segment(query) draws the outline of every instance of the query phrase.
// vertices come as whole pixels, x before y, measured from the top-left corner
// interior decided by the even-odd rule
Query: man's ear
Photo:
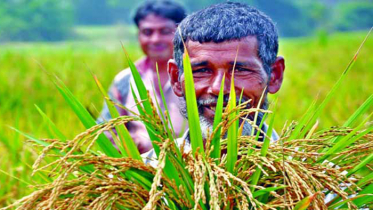
[[[168,62],[168,73],[170,78],[170,82],[173,90],[176,96],[181,97],[185,94],[183,94],[182,85],[179,79],[179,69],[174,59],[170,59]]]
[[[283,76],[285,68],[285,62],[283,57],[279,56],[276,59],[276,60],[271,67],[272,71],[270,77],[268,88],[269,93],[273,94],[277,92],[281,87],[283,79]]]

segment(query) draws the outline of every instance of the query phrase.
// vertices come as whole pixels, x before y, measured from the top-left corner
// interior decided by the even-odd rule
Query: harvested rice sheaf
[[[167,139],[167,135],[163,135],[157,169],[129,157],[121,158],[113,158],[100,153],[94,152],[90,149],[100,134],[111,129],[118,124],[122,124],[135,119],[127,118],[114,119],[103,125],[98,125],[78,135],[72,140],[64,142],[48,139],[50,145],[46,147],[34,165],[34,171],[49,171],[49,175],[53,177],[53,182],[40,186],[35,186],[37,190],[4,209],[160,209],[293,209],[303,198],[311,197],[309,209],[326,209],[338,200],[347,202],[340,205],[350,209],[358,208],[350,197],[361,196],[360,192],[367,186],[373,184],[372,179],[365,176],[372,173],[372,166],[371,161],[362,168],[360,173],[355,173],[351,175],[347,172],[356,167],[365,159],[373,155],[373,134],[364,129],[351,135],[354,142],[329,155],[327,160],[319,161],[329,149],[338,144],[334,141],[337,137],[342,138],[350,135],[353,130],[348,128],[336,128],[313,134],[307,139],[287,140],[293,131],[291,127],[283,131],[283,135],[278,141],[271,143],[265,156],[260,155],[263,143],[250,136],[242,136],[238,138],[239,146],[239,158],[235,165],[234,172],[230,173],[225,169],[226,159],[224,154],[218,166],[215,160],[206,155],[187,153],[179,158],[172,139]],[[165,169],[165,164],[173,164],[184,183],[178,186]],[[262,173],[256,185],[251,184],[252,175],[259,169]],[[226,140],[222,139],[222,149],[226,149]],[[328,201],[325,197],[326,193],[332,197]],[[50,157],[50,162],[43,161],[45,157]],[[368,207],[371,203],[367,202],[364,206]]]

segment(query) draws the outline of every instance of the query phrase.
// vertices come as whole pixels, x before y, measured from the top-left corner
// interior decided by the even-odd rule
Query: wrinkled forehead
[[[201,43],[197,41],[187,40],[186,47],[191,58],[196,57],[206,57],[215,56],[223,58],[227,58],[227,56],[235,58],[235,56],[243,58],[245,57],[249,58],[250,57],[258,57],[258,42],[256,36],[248,36],[240,39],[229,40],[217,43],[213,42],[209,42]]]

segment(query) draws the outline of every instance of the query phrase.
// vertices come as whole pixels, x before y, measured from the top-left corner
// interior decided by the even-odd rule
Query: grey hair
[[[227,41],[236,40],[249,36],[256,36],[258,43],[258,55],[262,62],[267,75],[270,75],[271,71],[271,65],[275,62],[278,51],[278,34],[275,26],[272,20],[262,12],[246,4],[235,2],[226,2],[224,3],[216,4],[187,16],[179,25],[174,38],[174,58],[178,66],[180,76],[183,71],[182,59],[184,51],[184,44],[189,40],[204,43],[210,42],[219,43]]]

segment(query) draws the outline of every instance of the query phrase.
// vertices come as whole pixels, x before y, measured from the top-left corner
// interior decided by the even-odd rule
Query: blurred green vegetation
[[[2,0],[0,3],[0,41],[17,41],[21,40],[24,41],[39,40],[52,41],[65,39],[69,34],[74,22],[73,10],[73,6],[70,1],[40,0]]]
[[[0,161],[0,207],[32,191],[25,182],[19,181],[14,177],[20,178],[28,183],[41,184],[47,177],[37,174],[31,179],[31,167],[38,153],[32,145],[26,143],[26,139],[8,127],[10,126],[40,138],[50,136],[45,129],[45,123],[34,106],[36,104],[63,130],[65,135],[71,138],[76,134],[82,131],[83,127],[58,92],[46,73],[42,69],[54,73],[71,88],[85,106],[93,113],[97,113],[96,109],[101,109],[103,100],[90,73],[89,69],[98,76],[105,87],[109,86],[115,74],[127,67],[121,48],[120,40],[110,42],[101,37],[93,42],[85,41],[45,43],[15,43],[2,45],[0,51]],[[131,52],[131,57],[134,61],[142,55],[136,44],[124,42],[125,47]],[[97,28],[84,28],[82,34],[98,30]]]
[[[39,41],[74,40],[80,37],[75,33],[74,26],[89,25],[124,25],[133,24],[132,18],[138,5],[146,0],[128,0],[124,1],[120,0],[65,0],[61,1],[47,0],[2,0],[0,3],[0,42],[19,41]],[[322,30],[328,33],[336,31],[346,31],[368,29],[373,26],[373,0],[304,0],[300,1],[294,0],[232,0],[235,1],[244,2],[260,9],[273,19],[277,26],[282,37],[311,36]],[[227,0],[175,0],[183,4],[189,13],[219,2],[224,2]]]
[[[322,33],[317,36],[306,38],[281,39],[280,44],[280,50],[279,55],[284,55],[286,65],[285,76],[282,87],[277,95],[278,99],[277,109],[278,113],[275,126],[279,132],[286,121],[297,120],[305,112],[307,107],[316,99],[322,100],[346,68],[348,64],[352,59],[364,38],[367,33],[364,32],[340,33],[328,36]],[[332,100],[327,106],[320,119],[320,123],[319,127],[324,128],[332,126],[341,125],[373,92],[373,70],[372,50],[373,48],[373,37],[371,35],[361,50],[356,62]],[[373,107],[369,110],[373,111]]]
[[[337,30],[343,31],[356,30],[360,30],[368,28],[373,27],[373,1],[367,1],[363,2],[347,2],[339,5],[336,9],[336,13],[340,14],[340,17],[335,20],[335,26]]]
[[[39,173],[30,178],[32,164],[38,153],[38,149],[29,143],[26,138],[8,127],[13,127],[38,138],[48,138],[49,134],[45,128],[45,123],[34,106],[36,104],[46,113],[63,133],[70,139],[85,130],[64,100],[57,91],[54,85],[43,70],[55,73],[93,114],[97,115],[102,106],[103,99],[95,84],[89,70],[95,73],[105,88],[109,86],[115,74],[127,67],[119,40],[109,41],[105,37],[105,33],[94,35],[106,30],[94,27],[86,27],[76,29],[82,35],[91,36],[85,41],[78,41],[47,43],[15,43],[2,45],[0,51],[0,184],[0,206],[4,206],[34,190],[25,183],[40,184],[49,178]],[[313,100],[323,98],[347,66],[365,36],[366,32],[344,33],[330,35],[320,32],[318,36],[303,38],[280,39],[280,54],[285,57],[286,65],[285,76],[283,86],[277,95],[269,98],[278,97],[275,125],[276,130],[280,133],[285,123],[300,119]],[[371,36],[363,48],[355,65],[349,73],[339,90],[320,117],[320,128],[325,128],[330,126],[341,125],[373,91],[373,62],[372,58],[373,37]],[[137,45],[132,41],[122,40],[132,59],[136,61],[142,54]],[[121,30],[112,28],[107,30]]]

